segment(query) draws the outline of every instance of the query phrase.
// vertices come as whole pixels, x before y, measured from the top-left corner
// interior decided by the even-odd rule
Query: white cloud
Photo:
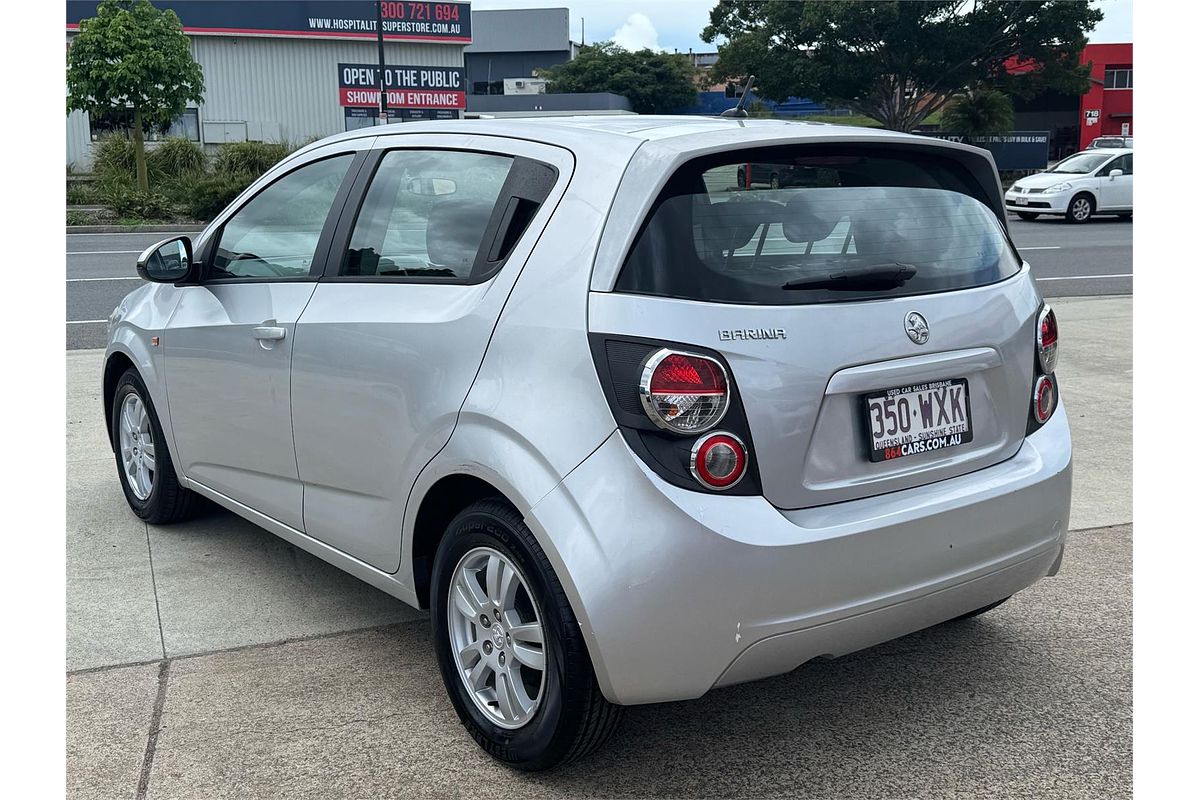
[[[611,38],[614,43],[627,50],[636,51],[648,48],[656,51],[661,50],[658,39],[658,33],[648,17],[644,13],[636,12],[628,16],[624,23],[614,33]]]

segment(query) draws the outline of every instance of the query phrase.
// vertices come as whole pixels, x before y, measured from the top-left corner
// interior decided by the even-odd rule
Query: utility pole
[[[581,43],[580,41],[581,48],[586,45],[585,22],[585,18],[581,17]]]
[[[378,124],[385,126],[388,122],[385,77],[386,67],[385,63],[382,5],[382,0],[377,0],[377,32],[379,71],[379,109]]]

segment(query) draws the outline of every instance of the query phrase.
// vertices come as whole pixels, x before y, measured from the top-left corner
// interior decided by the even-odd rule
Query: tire
[[[1078,194],[1072,198],[1068,205],[1064,218],[1067,223],[1074,224],[1079,224],[1087,222],[1091,219],[1095,211],[1095,202],[1089,195],[1083,194]]]
[[[1039,216],[1039,213],[1017,211],[1017,215],[1021,220],[1030,221],[1036,220]]]
[[[544,770],[584,757],[604,744],[617,726],[624,709],[608,702],[599,689],[580,627],[547,557],[517,511],[500,498],[477,501],[455,517],[439,545],[434,561],[431,592],[431,619],[436,656],[449,697],[463,725],[483,750],[507,766],[526,771]],[[508,633],[508,649],[504,650],[505,633],[534,616],[539,620],[543,666],[535,703],[524,720],[505,723],[506,711],[497,701],[494,709],[466,685],[473,668],[460,668],[453,642],[466,643],[475,670],[488,658],[492,666],[482,672],[483,693],[499,698],[503,652],[517,652]],[[478,571],[486,576],[495,557],[515,569],[518,587],[512,590],[513,608],[525,601],[523,613],[505,611],[505,625],[493,621],[485,628],[448,603],[453,589],[457,600],[474,559],[483,557],[488,566]],[[493,599],[503,592],[488,592],[485,584],[475,583],[483,603],[467,602],[469,611],[494,609]],[[525,687],[532,687],[531,671],[510,656],[508,670],[516,669]],[[527,688],[523,699],[532,699],[535,693]]]
[[[177,477],[160,423],[145,385],[137,371],[131,367],[119,379],[114,392],[110,428],[119,478],[130,509],[141,519],[150,524],[168,524],[182,521],[192,516],[202,504],[202,498],[180,485]],[[139,415],[139,429],[132,449],[143,458],[140,463],[145,467],[146,483],[138,482],[139,468],[126,469],[124,444],[130,440],[122,438],[123,416],[128,402],[131,411],[140,406],[144,411],[144,419]],[[131,473],[138,484],[131,482]]]
[[[976,617],[994,609],[1006,602],[1012,597],[1010,596],[997,601],[965,614],[959,616],[947,621],[947,624],[963,621]]]

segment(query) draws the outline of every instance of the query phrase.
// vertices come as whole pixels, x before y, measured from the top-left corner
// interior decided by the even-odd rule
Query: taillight
[[[1033,399],[1033,411],[1035,418],[1039,424],[1043,424],[1049,419],[1055,408],[1055,386],[1052,379],[1044,375],[1039,377],[1035,383]]]
[[[691,452],[690,470],[694,478],[707,488],[718,491],[730,488],[739,482],[746,471],[748,463],[748,452],[743,442],[734,435],[723,432],[715,432],[701,438],[694,445]]]
[[[723,366],[716,360],[705,356],[662,348],[650,355],[644,363],[639,388],[640,400],[647,415],[656,426],[680,434],[696,434],[709,430],[719,423],[728,408],[729,402],[728,380]]]
[[[1056,316],[1051,308],[1046,306],[1039,315],[1036,342],[1039,364],[1043,373],[1047,375],[1054,373],[1057,359],[1058,331]]]

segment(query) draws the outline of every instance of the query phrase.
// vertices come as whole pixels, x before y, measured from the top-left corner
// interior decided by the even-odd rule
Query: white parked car
[[[1019,179],[1005,194],[1005,208],[1025,220],[1032,220],[1041,215],[1063,216],[1069,223],[1084,223],[1094,215],[1115,213],[1119,217],[1130,218],[1133,211],[1132,161],[1134,152],[1131,148],[1097,149],[1086,150],[1063,159],[1048,171]]]

